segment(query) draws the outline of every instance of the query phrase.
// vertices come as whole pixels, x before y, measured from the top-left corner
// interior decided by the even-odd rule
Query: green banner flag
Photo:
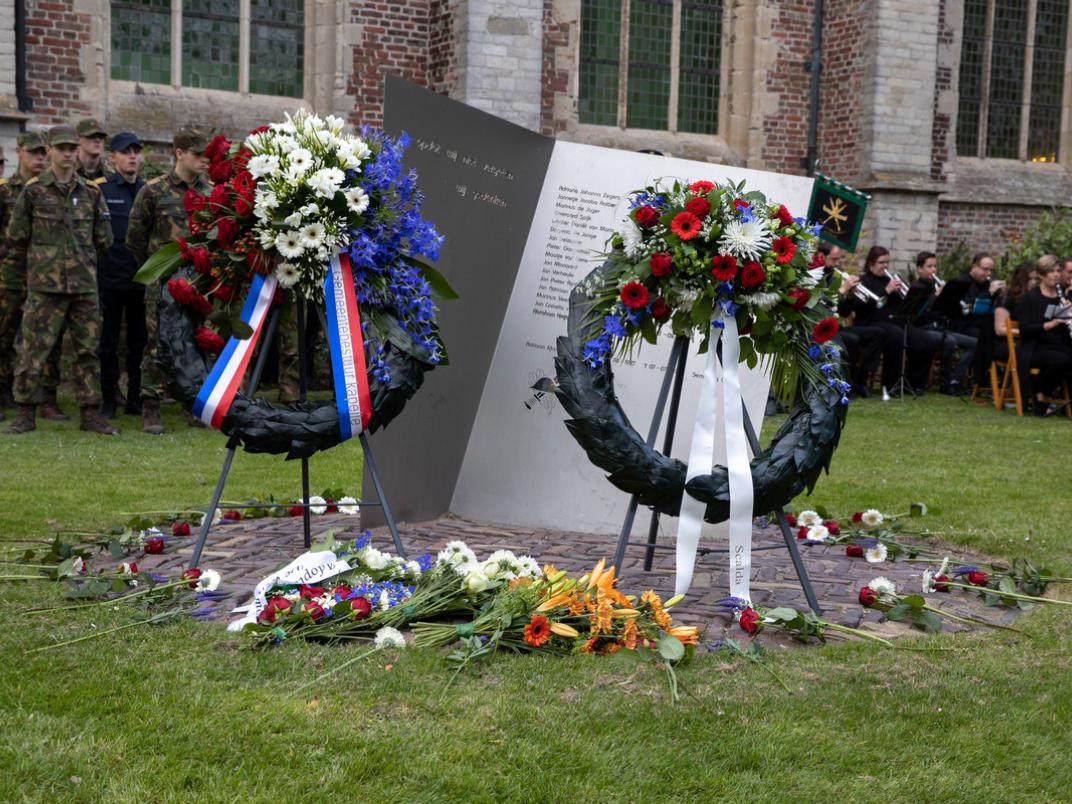
[[[855,251],[867,205],[870,196],[838,182],[823,174],[816,173],[808,214],[809,220],[822,225],[821,238],[849,252]]]

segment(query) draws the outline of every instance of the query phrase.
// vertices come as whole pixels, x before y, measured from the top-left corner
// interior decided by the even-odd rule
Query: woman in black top
[[[1060,278],[1058,259],[1050,254],[1039,259],[1036,269],[1039,285],[1023,295],[1017,310],[1022,344],[1018,360],[1022,387],[1031,387],[1036,403],[1036,412],[1043,414],[1047,411],[1041,399],[1044,394],[1050,394],[1064,382],[1072,382],[1072,334],[1067,320],[1056,317],[1060,310],[1068,311],[1069,302],[1061,303],[1057,287]],[[1037,368],[1041,371],[1032,384],[1029,368]]]
[[[1007,327],[1010,320],[1019,321],[1018,306],[1023,296],[1038,284],[1036,263],[1028,261],[1020,264],[1015,270],[995,309],[994,318],[994,331],[995,337],[993,355],[994,359],[1004,361],[1008,358]]]

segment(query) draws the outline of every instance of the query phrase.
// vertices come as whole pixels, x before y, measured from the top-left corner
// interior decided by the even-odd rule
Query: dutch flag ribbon
[[[351,265],[347,254],[338,254],[330,260],[324,286],[328,331],[327,335],[332,364],[336,403],[342,441],[365,431],[372,413],[363,339]]]

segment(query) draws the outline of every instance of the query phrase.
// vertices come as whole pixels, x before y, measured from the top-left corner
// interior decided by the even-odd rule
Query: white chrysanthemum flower
[[[781,302],[781,294],[773,292],[761,291],[749,295],[745,297],[744,303],[749,306],[762,310],[771,310]]]
[[[464,574],[466,569],[476,565],[477,559],[475,554],[464,541],[455,540],[447,543],[445,547],[437,556],[437,565],[447,564],[457,569],[462,566],[460,573]]]
[[[822,524],[822,518],[816,511],[806,510],[800,513],[797,518],[798,525],[802,527],[811,527]]]
[[[374,640],[374,645],[380,649],[391,647],[398,648],[402,648],[406,647],[405,639],[401,632],[394,628],[389,626],[385,626],[377,631]]]
[[[279,157],[273,154],[264,154],[252,157],[248,163],[247,168],[254,178],[258,178],[271,175],[275,173],[279,170]]]
[[[635,260],[638,256],[643,244],[643,239],[642,232],[632,219],[627,218],[624,222],[620,232],[622,239],[624,252],[627,257]]]
[[[886,545],[879,543],[866,549],[864,555],[867,562],[873,564],[880,563],[886,560],[888,553]]]
[[[319,247],[323,243],[326,233],[325,227],[322,223],[317,222],[307,225],[301,232],[301,241],[303,246],[310,249]]]
[[[288,167],[288,174],[293,175],[300,176],[307,172],[313,165],[313,157],[310,151],[304,148],[296,148],[287,155]]]
[[[279,234],[275,241],[275,247],[285,259],[291,259],[299,257],[303,254],[304,250],[299,232],[295,231],[287,231]]]
[[[274,209],[278,207],[279,203],[278,197],[274,191],[266,189],[262,190],[258,188],[256,195],[256,204],[267,209]]]
[[[869,509],[862,513],[861,520],[862,524],[869,529],[875,529],[883,523],[884,519],[883,515],[877,509]]]
[[[333,167],[319,169],[306,180],[306,184],[319,198],[332,199],[339,190],[342,183],[345,179],[345,174],[337,168]]]
[[[829,531],[826,527],[820,524],[809,528],[806,535],[807,541],[824,542],[830,537]]]
[[[325,514],[327,510],[326,500],[322,497],[318,495],[313,495],[308,499],[309,509],[312,514],[319,515]]]
[[[516,557],[510,550],[500,550],[495,552],[481,565],[481,569],[489,580],[512,580],[517,577],[518,562]]]
[[[367,208],[369,204],[369,197],[365,191],[359,187],[355,187],[345,190],[345,196],[349,209],[356,214],[362,214]]]
[[[722,248],[740,259],[759,261],[770,246],[772,240],[770,231],[760,224],[754,221],[745,223],[735,220],[729,220],[718,243]]]
[[[353,516],[359,514],[359,508],[358,501],[354,498],[350,496],[345,496],[339,500],[337,504],[339,513],[349,516]]]
[[[364,549],[361,554],[362,563],[370,569],[375,570],[379,570],[386,569],[392,562],[390,557],[383,552],[370,546]]]
[[[411,560],[406,562],[405,567],[406,573],[415,579],[420,577],[422,573],[421,565],[417,561]]]
[[[197,580],[197,591],[214,591],[218,588],[221,581],[221,577],[220,573],[214,570],[208,569],[203,571]]]
[[[518,576],[535,578],[541,576],[541,569],[537,561],[530,556],[525,555],[518,557]]]
[[[872,580],[866,585],[880,596],[892,596],[896,594],[896,586],[894,582],[880,575]]]

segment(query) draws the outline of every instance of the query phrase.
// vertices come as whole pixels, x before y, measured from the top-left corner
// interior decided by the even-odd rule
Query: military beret
[[[47,147],[48,143],[46,132],[35,130],[33,131],[24,131],[19,134],[17,138],[17,143],[20,148],[24,150],[34,150]]]
[[[78,136],[83,137],[91,137],[95,135],[100,135],[107,136],[107,132],[99,121],[93,118],[81,119],[77,124],[76,129]]]
[[[56,126],[49,129],[48,136],[50,146],[65,145],[79,145],[79,136],[76,130],[69,126]]]
[[[204,151],[207,146],[207,139],[204,133],[194,128],[184,128],[176,132],[173,138],[173,147],[178,149],[191,150],[197,152]]]

